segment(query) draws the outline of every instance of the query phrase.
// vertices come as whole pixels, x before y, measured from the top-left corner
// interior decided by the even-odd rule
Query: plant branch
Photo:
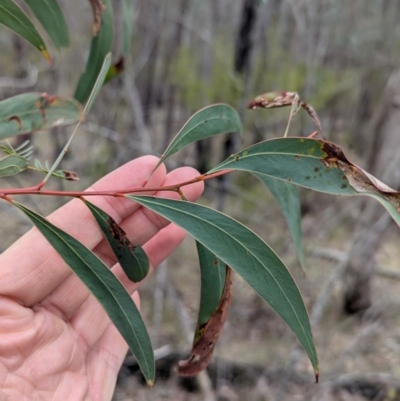
[[[23,188],[0,188],[0,198],[6,199],[9,195],[32,195],[55,196],[77,197],[86,196],[103,196],[124,197],[125,194],[164,191],[172,191],[181,194],[180,188],[189,185],[199,182],[208,180],[231,172],[234,170],[225,170],[210,174],[203,174],[184,182],[162,187],[135,187],[119,190],[97,191],[70,191],[48,190],[42,190],[43,182],[35,186]]]

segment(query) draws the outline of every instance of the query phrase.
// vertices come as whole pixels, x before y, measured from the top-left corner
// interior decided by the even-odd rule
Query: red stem
[[[197,182],[204,181],[223,175],[230,173],[233,170],[225,170],[210,174],[202,174],[190,180],[181,183],[163,187],[134,187],[121,190],[99,191],[68,191],[46,190],[41,189],[44,184],[42,182],[35,186],[23,188],[14,188],[8,189],[4,188],[0,188],[0,198],[6,199],[10,195],[27,195],[60,196],[74,197],[87,196],[108,196],[121,197],[125,194],[134,193],[152,192],[163,191],[171,191],[178,192],[180,188]]]

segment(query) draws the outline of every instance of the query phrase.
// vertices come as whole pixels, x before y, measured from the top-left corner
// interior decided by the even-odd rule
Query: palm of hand
[[[46,299],[30,308],[26,308],[15,301],[3,298],[0,302],[2,335],[0,337],[0,380],[4,383],[0,392],[7,395],[6,400],[97,400],[110,399],[114,388],[117,373],[122,362],[121,356],[125,354],[122,338],[119,338],[119,347],[115,347],[115,339],[112,343],[106,339],[111,335],[115,337],[119,336],[111,324],[100,333],[98,339],[92,337],[89,342],[82,329],[84,325],[79,324],[79,314],[66,320],[61,312],[47,304]],[[97,319],[108,320],[103,311],[97,310]]]

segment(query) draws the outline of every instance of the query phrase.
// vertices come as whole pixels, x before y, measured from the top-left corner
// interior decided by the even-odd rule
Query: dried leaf
[[[232,284],[231,269],[226,265],[226,277],[225,286],[217,309],[208,322],[201,326],[199,332],[200,336],[194,345],[193,345],[189,359],[184,361],[180,361],[178,367],[179,374],[183,376],[190,376],[195,375],[204,370],[211,361],[215,344],[221,333],[226,320],[232,297]]]
[[[106,8],[104,4],[99,0],[89,0],[93,9],[94,18],[93,29],[93,34],[95,37],[98,33],[101,27],[101,16],[103,12],[104,12]]]
[[[258,96],[251,101],[248,105],[248,109],[253,109],[253,110],[261,108],[275,108],[287,106],[291,106],[297,95],[298,98],[297,93],[293,92],[277,91],[279,92],[269,92]]]
[[[389,202],[400,214],[400,192],[397,191],[391,188],[361,168],[349,161],[339,147],[333,143],[329,142],[323,142],[323,150],[328,155],[321,160],[327,168],[338,168],[343,172],[350,186],[358,193],[372,194]]]
[[[295,92],[277,91],[273,92],[270,92],[260,95],[255,98],[248,104],[247,108],[253,110],[261,108],[266,108],[266,109],[283,107],[288,106],[292,106],[291,114],[289,120],[289,125],[291,120],[298,111],[300,107],[304,109],[309,115],[313,119],[322,135],[322,127],[320,121],[316,112],[310,105],[300,99],[299,95]]]
[[[63,170],[61,171],[63,175],[65,180],[70,181],[78,181],[81,179],[77,176],[76,172],[65,170]]]

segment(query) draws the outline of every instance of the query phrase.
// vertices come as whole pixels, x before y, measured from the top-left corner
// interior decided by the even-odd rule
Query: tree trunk
[[[383,231],[391,220],[380,204],[375,201],[368,200],[355,230],[354,243],[350,252],[350,256],[345,278],[344,300],[343,305],[344,311],[351,314],[365,310],[372,304],[371,285],[375,262],[374,257],[383,239]],[[375,144],[374,149],[371,155],[368,170],[379,179],[395,189],[400,189],[400,156],[398,150],[400,146],[400,113],[399,109],[400,85],[400,70],[391,77],[391,87],[386,90],[382,102],[388,106],[383,108],[381,116],[377,119],[376,128],[380,130],[375,134],[378,139]],[[372,227],[378,221],[378,227]]]

